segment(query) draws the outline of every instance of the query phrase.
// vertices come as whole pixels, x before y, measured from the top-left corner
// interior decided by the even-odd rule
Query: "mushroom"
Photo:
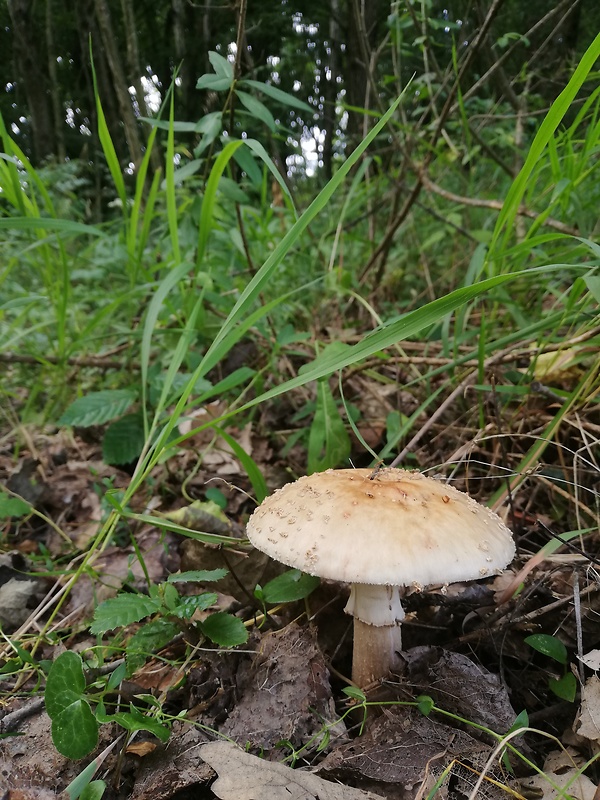
[[[487,577],[505,568],[514,556],[515,548],[511,532],[497,515],[454,487],[416,472],[390,468],[377,470],[363,469],[330,470],[303,477],[274,492],[252,513],[247,526],[248,538],[256,548],[285,564],[323,578],[352,584],[345,611],[354,617],[352,682],[363,688],[385,677],[393,666],[401,644],[401,622],[405,615],[401,603],[401,587],[411,586],[418,589],[429,584],[442,584]]]

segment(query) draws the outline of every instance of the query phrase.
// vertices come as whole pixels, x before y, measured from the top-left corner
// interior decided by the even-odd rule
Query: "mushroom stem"
[[[352,584],[349,601],[344,611],[354,616],[354,634],[352,680],[358,687],[363,688],[387,676],[396,661],[396,652],[401,649],[401,622],[405,615],[400,602],[400,590],[398,586],[381,586],[361,584]]]

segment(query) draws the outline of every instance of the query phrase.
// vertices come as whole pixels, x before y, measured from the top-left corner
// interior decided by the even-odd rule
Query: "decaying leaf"
[[[381,796],[327,781],[309,772],[292,769],[284,764],[267,762],[242,750],[230,742],[220,741],[207,744],[200,748],[200,755],[203,761],[211,766],[218,773],[219,778],[211,787],[212,792],[221,800],[376,800]]]
[[[511,705],[505,688],[498,676],[490,672],[480,665],[476,664],[466,656],[437,647],[424,646],[414,648],[401,654],[406,663],[405,674],[416,694],[423,693],[431,696],[443,709],[502,734],[509,730],[515,718],[516,714]]]
[[[544,762],[543,773],[519,781],[527,797],[532,790],[543,800],[555,800],[559,798],[571,797],[577,800],[594,800],[596,792],[596,785],[585,775],[581,774],[579,762],[583,760],[569,749],[550,753]]]
[[[430,789],[444,769],[456,759],[467,762],[484,764],[489,752],[489,747],[477,742],[465,732],[455,729],[424,716],[416,709],[409,707],[395,707],[373,722],[363,735],[329,754],[319,767],[319,773],[347,782],[376,781],[382,784],[398,784],[398,797],[408,798],[416,796],[423,782]]]
[[[580,735],[592,741],[600,742],[600,680],[595,674],[587,680],[581,691],[581,704],[578,716],[575,725],[575,732]]]
[[[329,684],[329,674],[312,630],[292,623],[282,630],[264,635],[261,639],[260,652],[239,675],[238,690],[241,696],[221,731],[242,746],[249,742],[266,750],[272,749],[280,740],[288,740],[297,748],[319,733],[327,721],[331,723],[330,736],[333,741],[347,735],[343,722],[334,722],[337,718]]]
[[[30,613],[28,604],[40,587],[39,582],[26,574],[30,566],[20,553],[8,553],[0,555],[0,625],[9,630],[15,629],[25,621]]]

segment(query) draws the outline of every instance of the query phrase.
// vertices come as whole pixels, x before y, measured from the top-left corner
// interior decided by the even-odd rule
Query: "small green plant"
[[[106,694],[116,689],[125,676],[124,664],[120,666],[107,678],[88,685],[81,655],[68,651],[61,654],[53,663],[48,675],[45,692],[45,705],[52,722],[52,740],[58,751],[68,758],[79,759],[89,754],[97,745],[99,724],[107,722],[116,722],[130,732],[137,730],[148,730],[162,741],[167,741],[170,729],[156,720],[144,714],[132,703],[128,712],[121,712],[111,715],[106,715],[103,699]],[[92,702],[96,704],[95,713],[92,709]]]
[[[568,655],[566,647],[556,636],[545,634],[535,634],[525,638],[525,643],[538,652],[550,658],[557,663],[563,666],[564,670],[562,677],[558,678],[550,677],[548,680],[548,687],[556,696],[563,700],[570,702],[574,702],[577,689],[577,682],[575,676],[568,668]]]
[[[125,646],[125,660],[107,677],[87,682],[82,656],[72,652],[64,652],[53,662],[48,675],[45,693],[47,711],[52,720],[52,739],[58,751],[67,757],[77,759],[89,754],[97,745],[99,724],[115,722],[128,731],[147,730],[163,741],[169,738],[169,727],[160,721],[160,708],[152,697],[142,696],[142,704],[151,708],[142,710],[131,702],[129,710],[106,713],[106,695],[116,690],[123,679],[141,667],[149,655],[166,644],[181,632],[196,640],[203,636],[222,647],[233,647],[247,641],[248,633],[242,621],[225,612],[210,613],[203,621],[191,621],[195,612],[205,610],[216,602],[218,596],[210,591],[191,596],[181,596],[174,584],[178,582],[197,581],[205,582],[218,580],[226,575],[226,569],[175,574],[164,584],[150,586],[149,595],[123,592],[98,605],[90,630],[94,634],[100,635],[116,628],[121,628],[150,617],[129,639]]]

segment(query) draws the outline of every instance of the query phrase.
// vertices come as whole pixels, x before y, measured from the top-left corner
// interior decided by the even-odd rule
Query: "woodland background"
[[[327,782],[318,795],[328,797],[335,782],[380,796],[468,796],[493,768],[484,796],[595,797],[600,723],[598,542],[600,474],[600,248],[598,241],[600,122],[600,6],[593,0],[361,2],[173,2],[9,0],[0,4],[0,732],[0,780],[46,792],[67,790],[71,798],[214,796],[218,757],[209,749],[199,769],[196,749],[223,735],[260,757],[244,767],[265,777],[267,761],[314,767]],[[247,544],[244,525],[258,502],[291,479],[328,468],[372,466],[383,461],[434,474],[498,511],[514,532],[519,554],[505,574],[484,582],[407,592],[405,672],[368,697],[349,684],[352,636],[343,610],[348,591],[269,562]],[[492,745],[512,730],[522,732],[510,756],[486,765]],[[224,770],[243,770],[229,752]]]

